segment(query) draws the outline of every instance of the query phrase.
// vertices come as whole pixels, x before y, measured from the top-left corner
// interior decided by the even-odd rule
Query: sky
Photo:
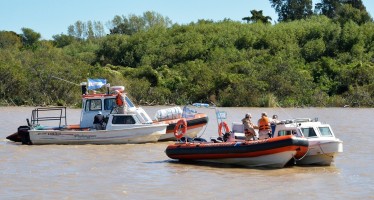
[[[226,18],[235,21],[242,21],[243,17],[251,16],[250,10],[263,10],[263,15],[271,17],[274,22],[278,19],[277,14],[271,6],[269,0],[176,0],[94,0],[0,0],[0,31],[13,31],[17,33],[22,33],[22,27],[30,28],[36,32],[40,33],[43,39],[51,40],[53,35],[62,34],[67,34],[67,28],[79,20],[83,22],[92,21],[99,21],[105,24],[113,19],[117,15],[126,17],[131,14],[140,16],[147,11],[154,11],[170,19],[173,23],[184,24],[188,24],[191,22],[196,22],[201,19],[220,21]],[[374,17],[374,0],[362,0],[369,14]],[[314,3],[320,2],[315,0]],[[106,30],[107,34],[110,31]]]

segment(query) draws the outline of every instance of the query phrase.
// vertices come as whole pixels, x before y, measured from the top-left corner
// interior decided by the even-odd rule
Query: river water
[[[324,167],[288,167],[280,169],[253,169],[229,166],[211,165],[181,164],[168,158],[164,152],[169,142],[129,145],[55,145],[31,146],[16,144],[5,139],[6,136],[16,131],[18,126],[26,124],[26,118],[30,118],[32,107],[0,107],[0,192],[0,199],[288,199],[374,199],[374,156],[370,153],[374,151],[373,139],[374,129],[374,109],[348,108],[220,108],[221,111],[227,111],[227,123],[241,120],[245,113],[250,112],[256,121],[264,111],[270,115],[277,114],[280,119],[303,117],[313,118],[318,117],[320,121],[329,123],[332,127],[336,136],[344,142],[344,152],[338,155],[332,166]],[[200,112],[207,113],[210,119],[207,128],[199,134],[208,139],[217,136],[217,121],[215,117],[215,109],[205,108],[196,108]],[[68,124],[75,124],[79,122],[80,109],[68,109]],[[166,107],[144,107],[152,118],[156,110]]]

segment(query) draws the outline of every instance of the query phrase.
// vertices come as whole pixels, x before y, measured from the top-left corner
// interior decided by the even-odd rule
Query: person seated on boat
[[[271,133],[270,135],[271,130],[270,125],[270,121],[268,117],[266,112],[264,112],[261,114],[261,118],[258,120],[259,134],[259,139],[266,139],[271,137]]]
[[[280,120],[278,120],[278,116],[277,115],[273,115],[273,116],[270,123],[271,125],[271,137],[275,136],[274,135],[275,129],[277,124],[280,123]]]
[[[118,107],[117,108],[117,113],[120,114],[124,114],[126,109],[125,95],[120,92],[119,90],[115,90],[116,95],[117,93],[116,99],[116,103]]]
[[[256,129],[256,126],[252,123],[251,118],[252,117],[250,113],[246,113],[248,114],[245,114],[245,116],[242,120],[242,122],[244,127],[244,131],[246,140],[255,140],[256,138],[256,134],[254,130],[255,127]]]
[[[101,111],[99,111],[97,115],[95,115],[93,123],[95,129],[98,130],[102,130],[104,129],[103,125],[104,121],[104,116],[103,116]]]

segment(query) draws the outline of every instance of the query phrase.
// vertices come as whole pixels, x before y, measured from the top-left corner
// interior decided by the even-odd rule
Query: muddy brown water
[[[247,112],[251,113],[255,122],[260,116],[261,112],[266,112],[270,115],[277,114],[280,119],[303,117],[313,118],[318,117],[320,121],[329,123],[337,137],[343,140],[344,152],[337,156],[332,166],[324,167],[288,167],[280,169],[254,169],[230,166],[199,164],[184,164],[171,160],[165,155],[164,151],[169,142],[129,145],[52,145],[30,146],[17,144],[4,139],[10,134],[16,131],[18,126],[26,124],[26,118],[30,118],[32,107],[0,107],[0,199],[289,199],[374,199],[374,157],[372,153],[374,149],[373,137],[374,133],[374,109],[358,108],[219,108],[228,113],[226,121],[230,124],[241,120]],[[217,136],[217,121],[215,117],[215,109],[207,108],[196,108],[197,110],[208,114],[210,120],[205,130],[198,135],[208,139]],[[75,124],[79,122],[80,114],[80,109],[67,109],[68,124]],[[156,110],[166,107],[144,107],[152,118]]]

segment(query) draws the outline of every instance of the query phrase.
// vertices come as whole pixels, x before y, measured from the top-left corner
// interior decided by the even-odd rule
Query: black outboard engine
[[[230,132],[226,132],[223,136],[223,141],[226,142],[229,138],[231,135],[231,133]]]
[[[30,137],[29,133],[30,127],[28,126],[20,126],[18,129],[18,136],[20,137],[22,144],[24,144],[31,145],[32,143],[30,139]]]

